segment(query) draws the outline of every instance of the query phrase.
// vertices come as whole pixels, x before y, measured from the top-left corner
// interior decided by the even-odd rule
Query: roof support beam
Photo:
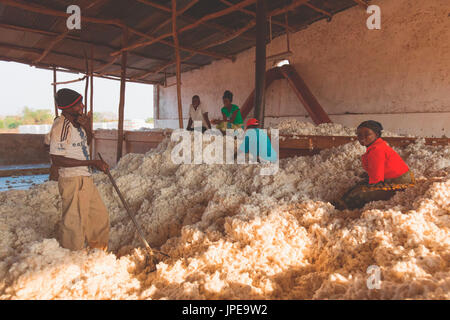
[[[146,0],[136,0],[139,2],[148,5],[166,12],[171,12],[171,9],[163,5],[156,3],[152,1]]]
[[[65,32],[57,36],[57,38],[53,40],[41,56],[34,62],[39,62],[43,60],[51,51],[55,45],[63,40],[69,34],[70,30],[66,30]],[[83,10],[88,10],[92,8],[94,8],[99,5],[103,5],[105,2],[105,0],[94,0],[96,1],[91,1],[86,6],[86,0],[83,4],[79,4],[79,5],[83,5]],[[55,23],[51,29],[53,29],[59,25],[66,24],[62,21],[60,20]]]
[[[50,53],[54,46],[65,38],[70,31],[71,30],[68,30],[63,33],[57,36],[50,44],[45,50],[40,57],[34,61],[32,62],[37,63],[41,61]]]
[[[290,32],[294,32],[294,29],[283,23],[273,20],[272,19],[272,23],[283,27],[285,28],[289,28]],[[252,11],[248,10],[244,8],[240,8],[242,9],[237,10],[243,13],[245,13],[254,17],[256,17],[256,13]],[[231,2],[226,0],[218,0],[221,2],[229,6],[235,5]]]
[[[238,30],[234,33],[221,40],[209,44],[202,48],[203,49],[207,49],[211,47],[217,46],[224,43],[228,42],[238,37],[243,33],[255,26],[256,22],[256,21],[253,20],[248,24],[244,27]],[[144,78],[149,75],[154,74],[160,73],[160,72],[173,65],[177,62],[176,59],[175,59],[160,67],[157,70],[153,71],[146,72],[136,76],[132,78],[135,79],[140,79]],[[186,57],[181,60],[182,63],[187,60],[191,58],[196,54],[194,53]]]
[[[299,6],[304,5],[309,1],[307,0],[294,0],[292,3],[282,8],[276,9],[272,11],[269,15],[271,17],[275,16],[291,11]]]
[[[4,56],[0,56],[0,61],[13,62],[25,64],[38,68],[52,71],[55,66],[48,64],[41,62],[37,64],[33,64],[32,60],[13,58]],[[59,72],[72,73],[70,74],[84,73],[85,71],[77,68],[69,67],[58,67],[55,69]],[[135,80],[128,78],[126,82],[131,82],[145,84],[149,84],[154,85],[160,83],[157,81]],[[95,78],[96,77],[112,80],[119,80],[121,79],[113,76],[107,76],[99,74],[95,74]],[[83,79],[84,81],[84,76]]]
[[[34,33],[43,35],[51,37],[57,37],[61,34],[55,32],[32,28],[16,25],[0,23],[0,28],[10,29],[18,31]],[[105,44],[86,40],[82,40],[80,37],[73,35],[68,34],[65,38],[84,44],[107,48],[113,50],[117,50],[121,48]],[[165,62],[169,62],[171,60],[152,56],[146,54],[134,53],[136,52],[130,54],[143,58]],[[195,67],[200,67],[200,64],[188,63],[184,64]],[[111,60],[115,62],[117,60]]]
[[[367,9],[369,5],[368,4],[366,1],[362,0],[352,0],[357,3],[366,9]]]
[[[327,16],[330,18],[332,18],[332,14],[326,11],[315,6],[308,2],[307,3],[306,1],[305,6],[307,6],[315,11]]]
[[[6,43],[0,43],[0,48],[5,48],[29,53],[39,55],[41,56],[44,51],[44,50],[36,48],[32,48],[15,45]],[[85,61],[85,57],[80,56],[66,53],[58,52],[54,51],[53,53],[58,55],[65,56]],[[106,63],[110,65],[115,64],[98,59],[93,60],[97,63],[104,64]],[[129,69],[131,69],[141,71],[147,71],[146,69],[135,67],[129,67]],[[36,65],[40,63],[41,62],[35,62],[35,60],[34,59],[31,63],[31,64]],[[85,73],[86,71],[87,70],[83,70],[80,72]],[[113,74],[112,71],[111,74]]]
[[[193,0],[189,3],[182,9],[177,12],[177,16],[181,15],[188,10],[193,6],[199,2],[199,0]]]
[[[230,7],[226,9],[209,14],[199,19],[195,22],[191,24],[185,26],[178,30],[177,31],[178,34],[194,28],[203,23],[208,21],[228,14],[250,5],[254,3],[257,0],[245,0],[241,2]],[[159,42],[163,42],[164,39],[173,36],[172,30],[170,33],[167,33],[160,36],[151,40],[138,43],[136,43],[126,48],[120,50],[111,54],[113,56],[119,55],[121,52],[126,51],[133,50],[141,47],[148,46],[154,43]]]
[[[66,18],[71,16],[65,12],[60,11],[46,8],[41,6],[33,5],[24,2],[20,0],[0,0],[0,3],[10,6],[33,12],[48,15]],[[121,21],[117,19],[102,19],[85,16],[82,17],[83,21],[100,24],[108,25],[112,25],[123,29],[124,27],[128,29],[128,31],[148,39],[154,40],[155,38],[144,33],[127,26]],[[189,52],[195,52],[202,55],[209,56],[219,59],[225,59],[234,60],[234,57],[226,56],[216,53],[193,49],[193,48],[184,47],[180,46],[181,50]],[[171,42],[162,40],[161,43],[174,47],[176,46]],[[245,0],[248,1],[257,1],[255,0]]]

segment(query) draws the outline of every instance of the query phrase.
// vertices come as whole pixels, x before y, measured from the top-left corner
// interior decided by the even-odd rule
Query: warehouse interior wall
[[[413,1],[405,0],[381,0],[370,2],[381,7],[381,30],[369,30],[365,24],[370,15],[360,5],[335,15],[331,22],[322,20],[290,36],[292,55],[289,59],[332,120],[348,126],[356,126],[361,119],[371,119],[383,121],[385,128],[390,131],[421,136],[450,136],[450,56],[450,24],[448,0]],[[203,106],[207,108],[210,119],[221,118],[222,95],[225,90],[231,90],[234,94],[234,103],[241,106],[254,88],[254,66],[255,52],[253,48],[238,55],[235,62],[220,60],[200,69],[182,74],[182,96],[184,121],[186,126],[191,97],[196,94],[200,95]],[[285,80],[277,80],[266,90],[266,125],[273,125],[283,119],[289,118],[310,121],[304,108]],[[178,119],[176,85],[166,88],[160,87],[159,104],[159,118],[155,122],[155,127],[178,128]],[[280,36],[269,43],[267,49],[268,56],[287,51],[286,36]],[[168,80],[168,84],[176,82],[173,78]],[[274,66],[268,61],[267,69]]]

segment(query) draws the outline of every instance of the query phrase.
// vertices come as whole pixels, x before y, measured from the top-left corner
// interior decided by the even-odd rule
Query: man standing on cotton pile
[[[93,182],[90,165],[106,173],[110,166],[100,160],[90,160],[88,145],[91,143],[93,136],[91,130],[91,114],[83,115],[84,106],[82,95],[70,89],[60,89],[56,94],[55,99],[58,107],[62,112],[61,116],[56,118],[53,124],[50,135],[50,152],[52,163],[59,168],[58,186],[62,201],[62,218],[59,225],[58,232],[59,241],[62,247],[73,250],[80,250],[84,248],[86,240],[89,247],[101,249],[106,251],[109,238],[109,215],[100,195]]]

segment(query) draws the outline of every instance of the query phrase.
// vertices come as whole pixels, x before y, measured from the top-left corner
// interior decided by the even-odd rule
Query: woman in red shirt
[[[363,176],[364,180],[346,192],[342,198],[335,206],[339,209],[356,209],[362,208],[367,202],[382,200],[389,200],[398,190],[402,190],[414,185],[415,181],[412,173],[407,165],[395,151],[381,138],[382,126],[379,122],[369,120],[361,123],[357,129],[357,135],[359,143],[367,148],[365,153],[362,157],[362,166],[366,172]]]

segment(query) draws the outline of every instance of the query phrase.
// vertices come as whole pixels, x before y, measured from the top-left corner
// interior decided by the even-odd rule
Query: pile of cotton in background
[[[396,148],[416,175],[418,185],[386,201],[371,202],[361,210],[339,212],[328,202],[343,194],[345,190],[357,182],[362,171],[360,157],[364,150],[357,142],[326,150],[315,156],[281,159],[278,173],[272,176],[261,176],[259,165],[175,165],[171,160],[171,153],[176,143],[166,139],[156,148],[145,154],[129,154],[123,157],[112,173],[142,228],[150,245],[171,255],[158,263],[156,272],[149,273],[141,243],[108,178],[103,174],[94,174],[94,180],[109,211],[111,223],[109,254],[96,250],[71,251],[61,248],[55,238],[61,203],[56,182],[48,182],[26,191],[15,190],[0,193],[0,299],[330,299],[400,299],[411,298],[450,299],[450,147],[425,147],[423,139],[405,148]],[[377,266],[381,275],[380,289],[368,289],[368,266]]]

